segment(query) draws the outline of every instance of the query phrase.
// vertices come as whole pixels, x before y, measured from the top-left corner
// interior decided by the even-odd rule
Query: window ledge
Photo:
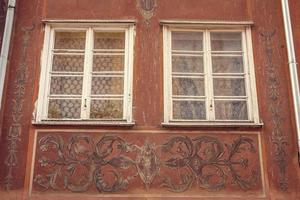
[[[227,122],[166,122],[168,123],[162,122],[164,123],[161,123],[163,127],[236,127],[234,128],[242,127],[246,127],[259,128],[263,126],[263,123],[244,122],[233,123]]]
[[[134,126],[135,124],[135,122],[117,121],[70,121],[64,120],[66,121],[52,120],[45,120],[43,121],[38,121],[40,122],[33,121],[32,124],[35,125],[65,125],[69,126],[70,125],[83,125],[100,126],[129,126],[127,127]]]

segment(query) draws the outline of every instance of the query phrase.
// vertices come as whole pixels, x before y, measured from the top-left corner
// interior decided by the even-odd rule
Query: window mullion
[[[164,85],[164,122],[167,123],[170,121],[171,117],[169,106],[172,97],[169,94],[169,89],[168,89],[171,83],[169,81],[169,76],[171,76],[171,73],[169,74],[168,68],[172,66],[169,66],[169,58],[170,60],[169,54],[170,56],[169,52],[171,52],[171,49],[169,49],[169,43],[170,45],[169,36],[169,32],[170,30],[165,26],[163,26],[163,47],[164,45],[163,55],[164,59],[163,60],[164,64],[163,65]]]
[[[251,29],[252,28],[248,27],[246,28],[245,29],[245,35],[246,41],[245,45],[247,49],[246,48],[246,52],[247,52],[245,56],[247,56],[248,64],[247,66],[249,74],[248,73],[249,86],[250,90],[248,96],[249,96],[248,100],[252,107],[252,116],[251,116],[255,123],[259,123],[259,115],[258,106],[257,95],[256,86],[255,73],[254,66],[253,51],[252,42]]]
[[[166,70],[167,76],[167,80],[166,80],[168,84],[166,85],[168,86],[167,90],[168,94],[167,93],[168,99],[168,105],[167,105],[169,120],[173,120],[173,97],[172,99],[173,91],[172,76],[172,67],[173,69],[172,62],[173,57],[172,52],[172,33],[168,28],[167,31],[167,40],[166,44],[168,45],[167,48],[167,65]]]
[[[43,114],[42,119],[44,119],[48,118],[48,109],[49,103],[50,87],[51,77],[50,72],[52,69],[52,65],[53,57],[52,50],[54,47],[54,43],[55,31],[52,29],[50,32],[50,36],[49,45],[48,49],[45,49],[46,53],[50,52],[46,60],[46,70],[45,74],[48,76],[45,79],[46,90],[44,90],[45,94],[44,93],[43,98],[46,98],[43,100],[42,109],[43,109],[42,114]],[[40,84],[40,88],[42,85],[44,84]]]
[[[87,31],[86,36],[86,40],[85,57],[84,68],[83,85],[82,98],[81,115],[81,119],[89,119],[90,107],[90,95],[91,85],[92,65],[92,59],[93,53],[92,55],[93,41],[93,32],[92,28],[89,28]]]
[[[213,95],[214,95],[213,90],[213,84],[212,65],[212,61],[211,48],[210,37],[210,33],[207,29],[205,32],[205,45],[206,59],[206,63],[205,67],[207,76],[207,106],[208,120],[210,121],[215,120],[214,104],[214,100]]]
[[[249,94],[251,90],[249,77],[250,75],[249,64],[247,52],[247,45],[246,34],[244,30],[242,33],[242,41],[243,55],[243,61],[245,76],[244,75],[245,80],[245,84],[246,94],[247,97],[250,97],[250,94]],[[247,103],[248,115],[248,119],[253,120],[253,113],[252,115],[253,110],[252,105],[249,98],[247,98]]]
[[[124,83],[123,97],[123,120],[124,118],[127,120],[129,119],[128,112],[128,107],[130,102],[129,101],[129,95],[130,95],[128,86],[129,82],[128,80],[129,64],[128,56],[129,50],[128,52],[129,46],[129,37],[128,28],[125,32],[125,49],[124,57],[125,55],[124,62],[124,74],[123,79]]]

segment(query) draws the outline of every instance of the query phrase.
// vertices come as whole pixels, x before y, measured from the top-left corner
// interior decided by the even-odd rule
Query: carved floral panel
[[[128,194],[134,196],[140,194],[146,194],[153,196],[159,194],[175,196],[182,194],[196,196],[212,193],[257,195],[263,193],[258,138],[257,133],[244,135],[234,134],[214,134],[210,133],[204,134],[187,133],[183,134],[162,134],[129,133],[117,134],[113,133],[69,132],[38,132],[36,144],[36,154],[34,162],[33,187],[33,193],[57,192],[70,193],[74,192],[94,194]]]

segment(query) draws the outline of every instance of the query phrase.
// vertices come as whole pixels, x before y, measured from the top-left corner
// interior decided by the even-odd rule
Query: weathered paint
[[[155,139],[150,141],[160,142],[167,136],[182,135],[191,135],[195,136],[215,134],[226,137],[229,142],[249,132],[256,132],[261,140],[261,144],[257,142],[257,148],[262,150],[250,156],[250,160],[261,156],[262,162],[256,164],[262,169],[260,189],[250,196],[247,192],[241,192],[237,189],[233,189],[237,197],[228,197],[229,193],[218,193],[218,197],[225,199],[299,199],[299,167],[297,163],[297,147],[287,60],[280,0],[179,0],[159,0],[150,20],[145,20],[138,9],[136,1],[130,0],[72,0],[56,1],[29,0],[18,1],[16,18],[10,59],[6,83],[6,93],[3,107],[0,174],[2,186],[20,192],[24,191],[27,197],[29,193],[32,161],[35,151],[33,147],[36,130],[53,132],[53,135],[72,129],[79,136],[88,133],[114,133],[126,140],[131,140],[135,135],[143,145],[149,135],[155,135]],[[41,49],[43,44],[43,19],[90,19],[99,20],[114,19],[133,19],[137,21],[134,59],[133,116],[136,124],[132,127],[86,126],[60,126],[32,125],[31,120],[39,87]],[[162,126],[163,116],[163,82],[162,27],[158,21],[163,19],[186,20],[247,21],[254,21],[252,29],[253,49],[260,117],[264,125],[260,128],[215,128],[211,127],[191,128],[167,128]],[[30,199],[76,199],[78,194],[60,192],[60,197],[53,191],[38,194]],[[292,15],[294,26],[295,37],[300,36],[297,9],[300,5],[297,1],[291,1]],[[299,40],[295,40],[298,61],[299,59],[300,45]],[[213,197],[215,192],[199,192],[199,196],[206,194]],[[95,194],[84,194],[84,198],[93,198]],[[264,190],[265,196],[260,196],[262,185],[265,185]],[[126,196],[126,192],[119,193],[119,197]],[[136,187],[142,187],[141,181]],[[158,189],[158,194],[165,194]],[[145,195],[144,199],[151,199]],[[124,199],[133,199],[132,196]],[[11,177],[8,176],[11,169]]]

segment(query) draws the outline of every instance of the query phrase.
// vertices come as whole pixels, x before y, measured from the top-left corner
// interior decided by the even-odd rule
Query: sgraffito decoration
[[[159,139],[137,136],[133,139],[124,138],[118,135],[108,134],[102,136],[89,134],[56,134],[42,133],[37,138],[36,157],[33,178],[33,192],[58,191],[101,193],[145,193],[154,194],[158,191],[162,194],[171,194],[187,192],[195,195],[200,191],[215,192],[221,190],[251,192],[261,192],[262,188],[257,135],[241,136],[235,136],[231,139],[225,139],[231,143],[225,143],[223,139],[209,135],[202,135],[193,137],[181,135],[170,136]],[[154,141],[160,141],[157,145]]]
[[[274,58],[274,49],[273,45],[274,37],[276,34],[276,30],[268,32],[261,33],[261,37],[264,43],[265,47],[265,52],[267,60],[265,70],[266,70],[267,80],[268,84],[266,89],[267,93],[267,98],[269,101],[269,111],[271,114],[272,131],[271,138],[273,148],[272,152],[274,160],[278,168],[279,175],[278,181],[279,189],[282,191],[286,191],[288,188],[288,181],[286,176],[287,164],[287,156],[286,149],[288,145],[287,138],[282,129],[282,124],[284,123],[284,119],[281,114],[283,106],[282,107],[282,102],[279,97],[280,91],[279,92],[280,84],[280,80],[278,72],[278,65],[274,64],[273,60]]]
[[[152,17],[154,14],[154,12],[157,6],[157,4],[156,0],[137,0],[137,7],[139,11],[145,19],[147,23],[148,22],[149,24],[149,21]]]
[[[4,179],[4,185],[7,190],[10,190],[13,185],[14,181],[14,177],[13,173],[14,169],[18,166],[18,146],[21,140],[22,126],[21,124],[23,115],[24,97],[25,93],[25,89],[28,72],[26,63],[28,46],[29,45],[30,33],[34,30],[34,26],[26,28],[23,28],[24,35],[23,36],[23,41],[21,53],[21,58],[19,66],[16,71],[15,77],[14,96],[12,100],[12,123],[9,128],[9,131],[7,137],[8,145],[7,149],[8,153],[5,160],[5,164],[8,170]]]

